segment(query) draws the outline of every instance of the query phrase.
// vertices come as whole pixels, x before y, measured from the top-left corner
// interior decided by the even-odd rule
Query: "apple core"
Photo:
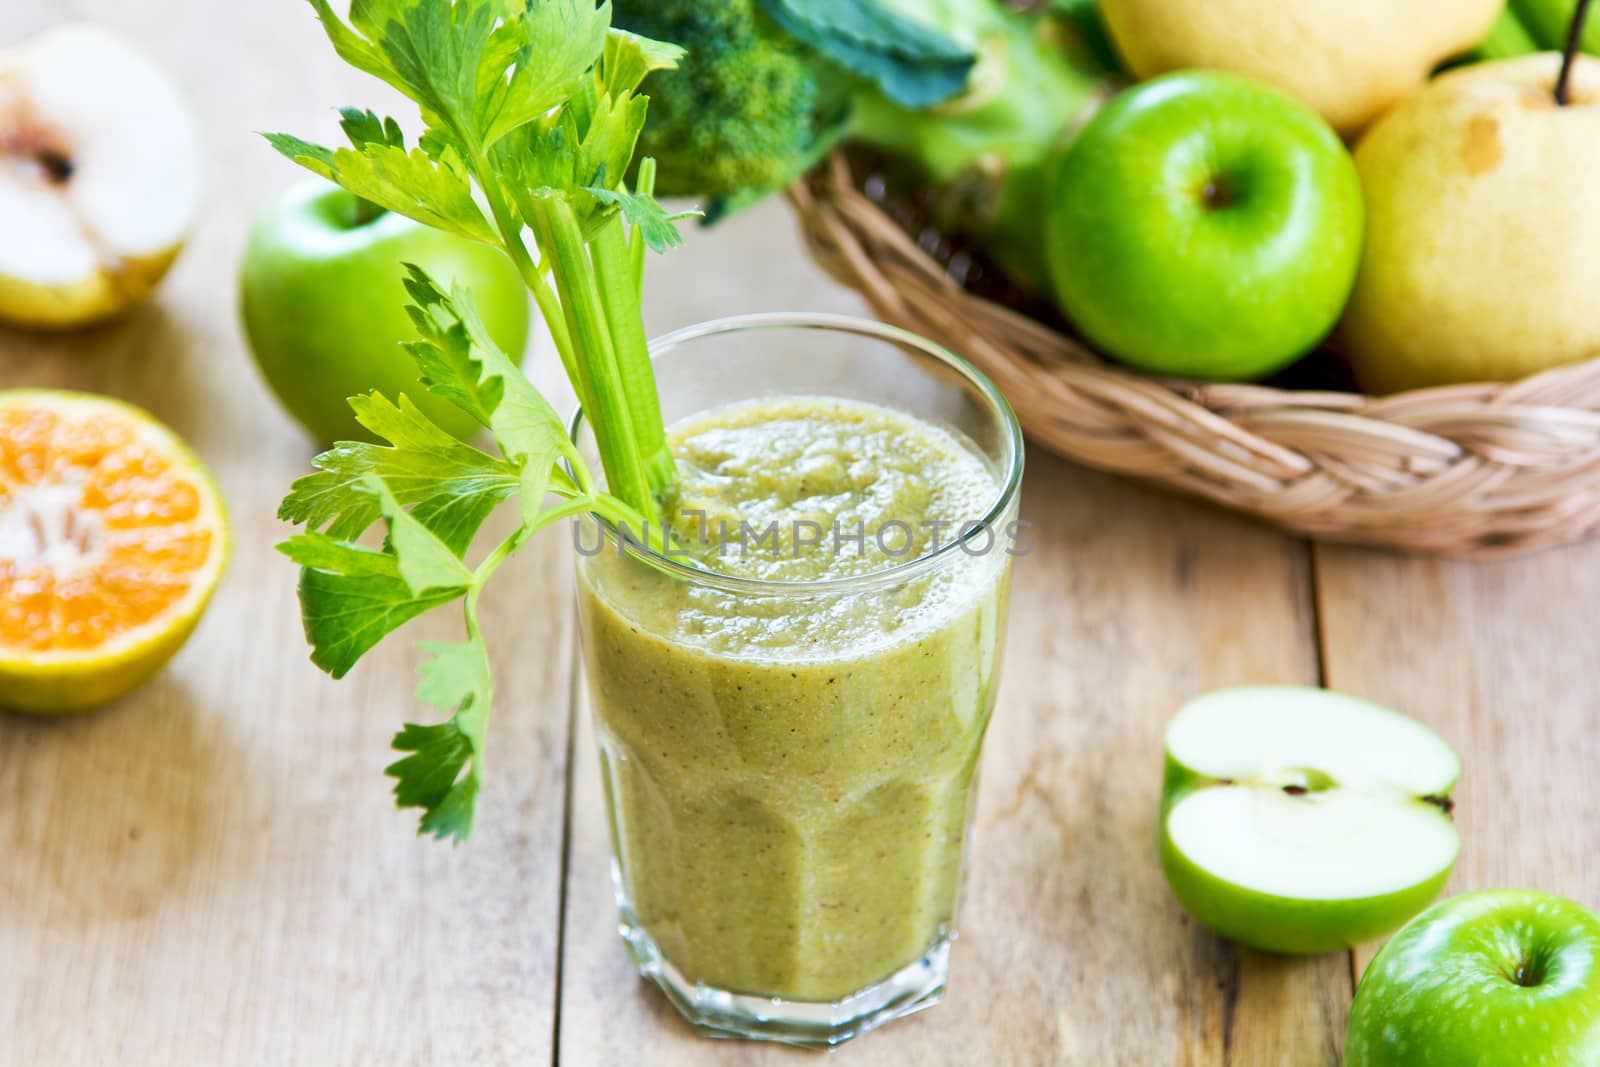
[[[1393,711],[1339,694],[1293,686],[1259,686],[1218,691],[1185,705],[1168,728],[1162,860],[1175,894],[1193,914],[1225,936],[1272,952],[1329,952],[1391,930],[1432,899],[1452,868],[1460,847],[1447,796],[1460,770],[1456,756],[1437,734]]]

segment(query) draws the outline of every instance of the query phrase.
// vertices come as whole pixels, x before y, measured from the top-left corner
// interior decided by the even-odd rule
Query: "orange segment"
[[[143,681],[176,650],[193,627],[220,578],[227,551],[227,529],[221,501],[204,466],[172,432],[143,411],[107,398],[55,391],[0,391],[0,705],[42,712],[77,710],[111,699]]]
[[[193,481],[174,471],[155,456],[136,454],[109,456],[90,469],[76,468],[87,480],[83,497],[84,507],[101,513],[108,525],[127,527],[159,526],[193,519],[199,512],[200,494]]]
[[[0,478],[14,485],[32,483],[42,476],[49,467],[53,454],[50,439],[59,421],[54,412],[47,410],[29,409],[0,412]]]

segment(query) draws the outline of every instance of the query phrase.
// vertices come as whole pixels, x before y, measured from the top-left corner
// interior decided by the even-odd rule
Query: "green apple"
[[[292,186],[262,210],[254,223],[242,263],[241,302],[245,329],[262,374],[285,408],[320,442],[372,438],[354,419],[345,398],[376,389],[392,399],[402,392],[441,427],[463,438],[477,427],[466,414],[420,385],[413,361],[400,343],[418,337],[405,309],[408,299],[402,283],[403,263],[416,263],[443,285],[459,284],[468,288],[491,337],[513,359],[520,360],[530,330],[527,294],[515,268],[503,252],[378,209],[320,178]]]
[[[1167,728],[1161,835],[1162,866],[1176,897],[1198,920],[1229,939],[1273,953],[1317,953],[1343,949],[1393,931],[1434,899],[1448,878],[1460,848],[1447,797],[1459,774],[1459,759],[1443,738],[1413,719],[1372,703],[1325,690],[1294,686],[1251,686],[1216,691],[1184,705]]]
[[[1050,265],[1056,296],[1064,312],[1093,343],[1126,363],[1156,373],[1225,380],[1257,378],[1287,365],[1314,347],[1336,322],[1355,278],[1363,232],[1362,193],[1354,164],[1333,130],[1311,110],[1276,90],[1233,75],[1199,71],[1167,75],[1120,94],[1081,130],[1060,161],[1048,224]]]
[[[1600,916],[1567,899],[1531,890],[1489,890],[1451,898],[1418,917],[1387,943],[1368,967],[1354,1000],[1347,1034],[1345,1067],[1587,1067],[1600,1063]]]

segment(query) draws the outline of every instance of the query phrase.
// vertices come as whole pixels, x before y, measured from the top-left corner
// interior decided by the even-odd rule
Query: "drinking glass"
[[[726,318],[676,331],[651,346],[667,424],[740,402],[821,399],[867,402],[945,432],[981,458],[995,486],[987,508],[921,554],[859,576],[809,581],[773,581],[734,576],[644,547],[649,540],[589,515],[574,527],[582,651],[610,824],[620,930],[635,963],[691,1022],[712,1033],[827,1046],[936,1002],[945,990],[980,751],[998,680],[1023,460],[1022,437],[1011,409],[992,384],[968,363],[927,340],[882,323],[815,313]],[[594,440],[579,411],[571,429],[581,453],[594,460]],[[854,531],[835,531],[835,549],[850,550]]]

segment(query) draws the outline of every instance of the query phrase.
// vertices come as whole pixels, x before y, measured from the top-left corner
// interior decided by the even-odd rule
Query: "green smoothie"
[[[852,401],[808,398],[762,401],[718,409],[673,427],[671,442],[682,476],[669,510],[679,542],[701,568],[737,578],[793,583],[853,579],[829,590],[722,587],[665,573],[609,545],[595,556],[580,553],[579,600],[585,649],[625,915],[688,980],[728,991],[828,1002],[867,988],[920,958],[953,928],[974,772],[993,699],[1010,567],[1001,528],[990,551],[955,547],[900,579],[880,574],[954,540],[961,523],[984,518],[1000,491],[997,475],[971,445],[949,431],[907,415]]]

